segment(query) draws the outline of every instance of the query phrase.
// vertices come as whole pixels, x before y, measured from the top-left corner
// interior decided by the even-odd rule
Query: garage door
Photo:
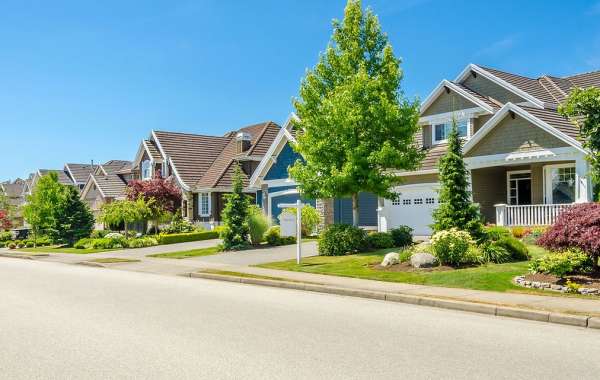
[[[396,192],[400,194],[399,198],[393,201],[385,200],[385,206],[387,217],[387,225],[389,229],[402,225],[406,225],[413,228],[413,234],[417,236],[426,236],[431,235],[432,213],[438,204],[438,195],[436,190],[437,186],[432,184],[419,186],[412,185],[396,188]]]

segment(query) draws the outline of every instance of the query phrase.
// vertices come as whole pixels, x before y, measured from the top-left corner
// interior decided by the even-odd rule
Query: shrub
[[[6,242],[2,241],[0,241],[0,248],[4,248],[7,244]]]
[[[399,252],[399,262],[401,263],[409,261],[411,258],[411,257],[415,252],[409,249],[406,249]]]
[[[37,246],[47,246],[53,244],[53,243],[52,239],[48,236],[41,236],[36,239],[35,242]]]
[[[399,247],[403,247],[411,245],[413,241],[412,236],[413,229],[407,226],[399,226],[399,227],[392,229],[389,231],[394,241],[394,246]]]
[[[496,245],[504,248],[510,255],[511,261],[524,261],[529,259],[529,252],[525,244],[513,237],[504,237],[493,243]]]
[[[530,265],[531,272],[552,274],[562,278],[567,274],[577,271],[582,270],[591,264],[589,255],[580,250],[574,249],[558,252],[553,252],[535,260]]]
[[[98,249],[116,249],[127,248],[128,244],[127,240],[123,237],[119,238],[108,238],[104,238],[96,239],[91,239],[87,247],[87,248]]]
[[[25,243],[25,247],[28,248],[33,248],[35,246],[35,242],[33,241],[28,241]]]
[[[511,232],[508,228],[500,226],[486,226],[484,229],[485,234],[488,240],[495,241],[497,241],[504,237],[508,237],[513,236]]]
[[[258,206],[255,205],[250,207],[248,219],[248,223],[251,243],[256,245],[262,242],[266,231],[268,230],[270,225],[269,220]]]
[[[165,234],[169,234],[184,233],[195,232],[196,228],[193,224],[186,220],[179,218],[177,218],[169,225],[163,228],[162,228],[161,232]]]
[[[76,249],[84,249],[89,248],[92,241],[96,239],[90,238],[83,238],[76,242],[73,246]]]
[[[329,256],[337,256],[355,253],[368,249],[368,242],[367,233],[360,228],[345,224],[333,224],[326,227],[319,238],[318,247],[319,254]]]
[[[154,246],[158,245],[158,240],[152,237],[139,237],[141,238],[136,238],[128,240],[128,244],[129,248],[140,248]]]
[[[496,264],[511,262],[511,253],[503,246],[498,244],[498,242],[492,242],[482,246],[481,249],[482,257],[482,261],[486,263],[498,263]]]
[[[11,240],[12,240],[12,233],[9,231],[1,231],[0,234],[0,242],[5,242]]]
[[[104,236],[104,238],[109,239],[123,239],[124,237],[125,236],[117,232],[110,232]]]
[[[204,231],[202,232],[197,232],[165,235],[167,234],[160,234],[157,239],[160,244],[170,244],[186,242],[206,240],[211,239],[215,239],[219,237],[219,233],[216,231]]]
[[[276,246],[294,244],[296,243],[296,238],[292,236],[284,237],[280,236],[280,226],[274,226],[269,229],[265,235],[265,239],[267,243],[271,246]]]
[[[105,236],[111,232],[112,231],[106,230],[93,230],[90,236],[90,238],[94,239],[101,238],[107,237]]]
[[[431,239],[431,244],[434,255],[436,255],[442,264],[451,265],[459,265],[464,262],[464,256],[473,242],[469,233],[452,227],[451,229],[438,232],[433,235]]]
[[[17,248],[22,249],[20,248],[25,248],[25,244],[24,242],[21,242],[17,243]]]
[[[518,226],[516,226],[511,228],[511,232],[513,237],[520,239],[527,235],[531,233],[532,229],[528,227]]]
[[[12,242],[8,244],[8,248],[12,250],[17,248],[17,247],[16,243]]]
[[[560,251],[572,248],[577,248],[584,252],[591,257],[594,269],[598,271],[598,258],[600,254],[600,204],[594,203],[585,203],[575,205],[564,211],[559,215],[554,225],[549,228],[536,242],[547,249]]]
[[[302,209],[301,224],[302,236],[309,236],[315,233],[318,226],[321,222],[321,216],[317,209],[310,205],[305,205]],[[288,208],[283,211],[288,212],[296,216],[296,208]]]
[[[390,248],[395,246],[393,237],[392,237],[391,233],[380,232],[376,232],[368,235],[368,245],[373,248],[377,249],[381,249]]]
[[[486,262],[483,251],[481,248],[475,245],[470,245],[468,250],[463,256],[461,264],[468,265],[478,265]]]

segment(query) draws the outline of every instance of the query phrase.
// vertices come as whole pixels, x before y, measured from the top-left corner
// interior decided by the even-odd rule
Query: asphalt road
[[[381,378],[400,379],[515,379],[598,379],[600,372],[600,331],[385,302],[289,290],[44,262],[0,258],[0,379],[81,379],[114,378],[277,379],[377,379]]]

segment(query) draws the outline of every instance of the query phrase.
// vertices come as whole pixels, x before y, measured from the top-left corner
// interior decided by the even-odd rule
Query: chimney
[[[236,136],[236,147],[237,145],[236,154],[240,154],[247,151],[250,147],[251,143],[251,136],[249,133],[245,132],[238,132]]]

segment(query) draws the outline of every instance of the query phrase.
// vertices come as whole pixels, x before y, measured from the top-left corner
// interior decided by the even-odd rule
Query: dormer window
[[[433,128],[432,139],[432,144],[438,144],[446,142],[452,128],[452,120],[444,122],[433,123],[432,128]],[[458,132],[460,137],[465,138],[469,138],[470,124],[470,119],[465,119],[461,120],[456,120]]]

